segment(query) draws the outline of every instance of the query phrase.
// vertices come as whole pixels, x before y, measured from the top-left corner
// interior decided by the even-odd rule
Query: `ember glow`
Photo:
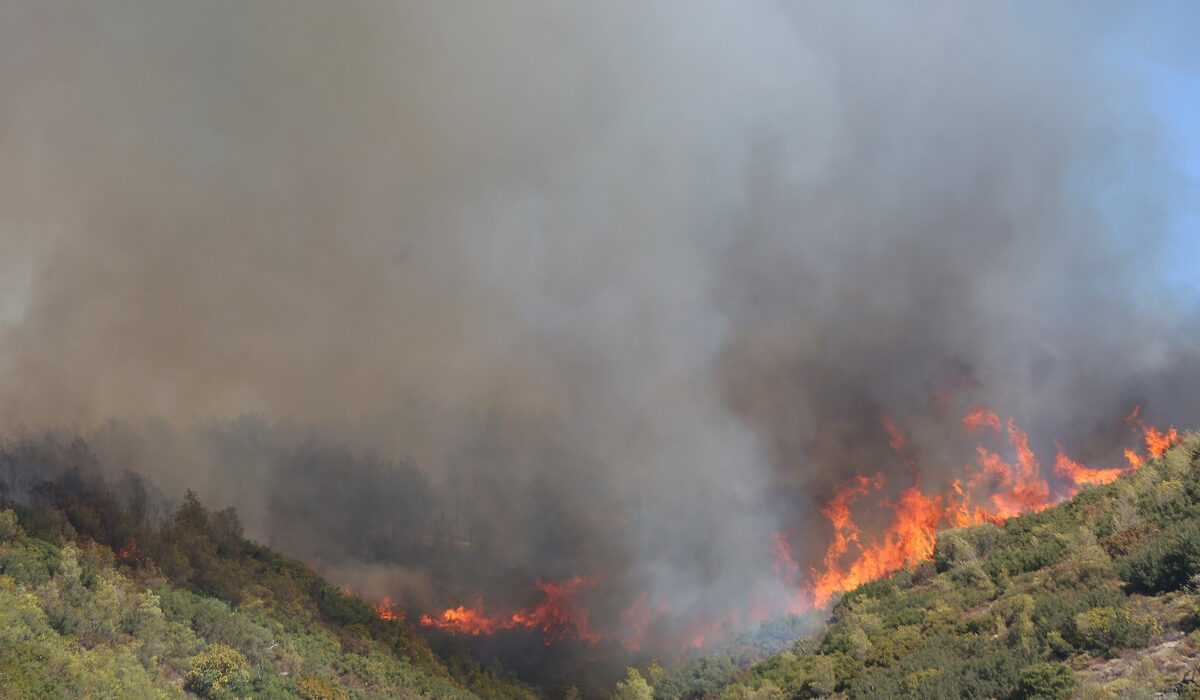
[[[116,558],[121,561],[129,563],[135,563],[141,560],[142,556],[141,551],[139,550],[136,538],[130,537],[124,546],[116,552]]]

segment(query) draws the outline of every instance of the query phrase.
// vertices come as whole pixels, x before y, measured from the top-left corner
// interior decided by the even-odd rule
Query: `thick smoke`
[[[594,574],[617,610],[643,590],[681,616],[772,595],[771,531],[821,525],[814,506],[854,472],[907,472],[887,448],[879,414],[890,411],[923,447],[918,463],[930,480],[962,465],[949,435],[963,409],[980,402],[1019,419],[1041,448],[1058,438],[1082,456],[1111,457],[1113,424],[1138,402],[1157,420],[1191,426],[1200,420],[1197,320],[1178,292],[1157,281],[1171,254],[1165,226],[1177,187],[1135,74],[1115,71],[1102,39],[1124,20],[1110,8],[1082,18],[1061,7],[948,3],[843,7],[765,3],[497,3],[129,2],[0,3],[0,418],[6,427],[56,425],[96,433],[92,442],[122,464],[149,471],[168,494],[191,485],[215,505],[235,503],[252,533],[379,589],[435,597],[434,580],[507,572],[469,592],[514,603],[534,579]],[[397,551],[286,536],[300,519],[337,534],[355,518],[392,509],[445,523],[446,546],[469,552],[436,572]],[[349,513],[321,507],[340,474],[383,474],[337,496],[366,506]]]

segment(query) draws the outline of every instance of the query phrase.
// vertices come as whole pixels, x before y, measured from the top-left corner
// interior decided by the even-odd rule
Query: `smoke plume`
[[[171,496],[190,486],[215,505],[236,504],[250,533],[319,564],[357,586],[447,607],[442,584],[501,608],[524,605],[535,581],[595,576],[593,617],[613,620],[641,593],[676,619],[782,597],[772,570],[771,533],[786,530],[814,557],[824,551],[820,505],[849,477],[883,471],[903,484],[911,468],[888,449],[881,413],[902,424],[923,480],[943,480],[964,461],[959,416],[977,403],[1018,419],[1040,451],[1059,439],[1079,458],[1119,457],[1113,427],[1135,404],[1160,421],[1195,427],[1200,419],[1200,340],[1193,298],[1159,280],[1173,260],[1167,222],[1181,186],[1135,73],[1116,69],[1104,39],[1125,21],[1119,8],[947,3],[841,5],[742,3],[203,2],[0,2],[0,404],[0,423],[79,430],[115,467],[145,471]]]

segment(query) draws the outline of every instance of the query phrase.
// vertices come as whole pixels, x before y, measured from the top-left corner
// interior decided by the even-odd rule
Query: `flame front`
[[[1127,468],[1094,469],[1088,468],[1069,458],[1064,452],[1062,446],[1056,443],[1058,451],[1056,455],[1054,471],[1057,475],[1078,485],[1098,485],[1110,483],[1123,474],[1140,465],[1140,461],[1133,463]],[[1126,456],[1133,454],[1130,450],[1125,450]]]
[[[504,630],[519,629],[541,630],[546,645],[571,637],[593,644],[602,638],[588,626],[589,610],[578,601],[579,594],[595,584],[595,578],[576,575],[562,582],[538,582],[544,598],[536,605],[507,616],[488,615],[479,600],[471,609],[463,606],[444,610],[439,616],[421,615],[420,625],[434,627],[453,634],[488,635]]]
[[[1077,493],[1082,486],[1107,484],[1141,465],[1146,458],[1133,449],[1125,449],[1127,465],[1092,469],[1071,458],[1058,442],[1052,472],[1056,486],[1052,489],[1026,434],[1011,417],[1004,421],[994,412],[978,405],[960,419],[966,431],[996,444],[976,444],[973,459],[946,488],[925,490],[907,436],[887,413],[881,417],[889,446],[911,470],[912,483],[890,497],[883,489],[889,484],[882,471],[870,477],[858,473],[839,488],[820,511],[831,527],[830,539],[815,565],[807,568],[797,557],[787,532],[775,532],[770,547],[775,559],[774,576],[787,593],[773,605],[755,604],[738,618],[695,620],[676,640],[683,648],[701,647],[745,623],[764,619],[785,609],[795,614],[827,605],[834,595],[889,574],[909,564],[932,559],[938,530],[987,522],[998,523],[1022,513],[1041,510]],[[547,645],[570,639],[593,645],[604,640],[618,643],[631,650],[640,650],[650,629],[670,612],[664,602],[653,603],[645,590],[619,616],[620,632],[598,631],[590,627],[589,610],[581,598],[597,581],[592,577],[577,575],[557,582],[539,581],[540,600],[532,606],[510,613],[489,612],[481,600],[419,617],[420,625],[459,635],[490,635],[509,630],[538,631]],[[1150,459],[1159,457],[1181,438],[1173,426],[1163,432],[1142,422],[1139,407],[1123,419],[1137,432]],[[386,597],[375,609],[382,619],[396,619],[400,614]],[[873,510],[875,515],[864,520],[860,518]]]
[[[977,445],[975,464],[966,467],[964,476],[954,480],[943,493],[927,493],[921,489],[920,478],[902,492],[897,503],[881,502],[894,513],[884,536],[863,541],[862,531],[853,518],[852,505],[871,489],[879,490],[883,484],[882,474],[871,480],[859,474],[838,491],[821,511],[834,528],[819,569],[813,569],[808,598],[813,606],[825,606],[833,595],[886,575],[906,565],[931,558],[939,528],[968,526],[985,521],[998,523],[1025,512],[1039,511],[1077,493],[1081,486],[1109,483],[1142,464],[1143,458],[1131,449],[1124,450],[1130,466],[1098,469],[1089,468],[1069,458],[1060,444],[1052,471],[1067,484],[1055,499],[1026,435],[1010,417],[1005,425],[995,413],[978,405],[961,419],[970,433],[989,426],[998,438],[1004,425],[1015,460],[1008,463],[999,452]],[[1174,426],[1165,431],[1141,423],[1138,407],[1122,420],[1139,428],[1150,457],[1159,458],[1180,438]],[[910,465],[913,461],[906,451],[908,440],[887,414],[882,418],[890,446]],[[796,563],[790,546],[780,532],[773,547],[776,558],[776,572],[791,572]],[[780,577],[790,583],[791,575]]]
[[[432,626],[451,633],[477,636],[481,634],[492,634],[500,630],[509,628],[503,619],[492,619],[483,610],[481,604],[477,602],[473,607],[469,608],[462,606],[444,610],[439,617],[433,618],[426,614],[421,616],[420,621],[421,626]]]
[[[390,597],[386,597],[378,604],[373,606],[378,616],[385,621],[391,621],[403,618],[402,611],[398,611]]]

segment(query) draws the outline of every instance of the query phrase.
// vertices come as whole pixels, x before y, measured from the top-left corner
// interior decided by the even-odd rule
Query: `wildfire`
[[[1069,457],[1065,448],[1058,443],[1051,474],[1045,475],[1026,434],[1011,417],[1005,420],[984,406],[976,406],[960,419],[966,431],[983,438],[960,476],[939,490],[924,488],[907,436],[887,413],[881,417],[890,447],[912,471],[912,483],[901,490],[899,483],[890,485],[881,471],[873,476],[856,475],[838,489],[820,511],[833,529],[826,548],[813,567],[797,559],[787,532],[775,532],[770,547],[775,559],[774,576],[787,592],[772,605],[753,604],[739,619],[694,621],[681,636],[682,648],[701,647],[743,622],[765,619],[783,607],[796,614],[826,605],[834,595],[932,557],[938,530],[987,522],[999,523],[1022,513],[1041,510],[1075,494],[1082,486],[1107,484],[1141,465],[1145,458],[1133,449],[1125,449],[1128,465],[1092,469]],[[546,645],[573,638],[593,645],[602,640],[617,642],[631,650],[639,650],[649,630],[669,611],[665,604],[653,604],[644,590],[619,617],[620,633],[600,632],[589,625],[589,610],[580,598],[595,585],[595,578],[578,575],[556,582],[539,581],[540,601],[529,607],[503,614],[487,610],[481,600],[419,617],[420,625],[462,636],[490,635],[509,630],[539,631]],[[1139,407],[1123,419],[1137,431],[1150,458],[1159,458],[1180,438],[1173,425],[1164,432],[1141,422]],[[387,598],[374,608],[381,618],[391,620],[401,615]],[[872,509],[875,517],[855,520]],[[1047,476],[1055,478],[1053,490]]]
[[[1070,459],[1065,453],[1062,446],[1056,443],[1057,451],[1055,462],[1054,472],[1061,477],[1079,485],[1094,485],[1110,483],[1131,469],[1140,466],[1140,461],[1129,468],[1090,469]],[[1125,452],[1127,457],[1132,453],[1128,448]]]
[[[869,490],[880,490],[885,482],[881,473],[871,480],[859,474],[838,491],[821,511],[834,529],[819,569],[813,568],[808,588],[810,602],[817,607],[827,604],[834,593],[848,590],[914,562],[931,558],[939,529],[972,525],[985,521],[998,523],[1021,513],[1042,510],[1056,502],[1027,436],[1010,417],[1004,424],[997,414],[978,405],[961,419],[969,433],[990,426],[998,439],[1004,427],[1014,460],[1006,461],[999,452],[977,445],[975,462],[941,494],[922,491],[919,478],[901,493],[897,503],[884,500],[881,504],[894,512],[883,537],[866,538],[853,518],[852,506]],[[1067,483],[1061,497],[1073,496],[1082,486],[1109,483],[1142,463],[1142,458],[1128,449],[1129,468],[1089,468],[1069,458],[1059,444],[1052,472]],[[1140,406],[1123,420],[1139,427],[1151,457],[1157,458],[1180,439],[1174,426],[1164,432],[1139,420]],[[782,533],[777,533],[772,547],[776,560],[776,572],[782,580],[791,584],[795,577],[796,563],[790,546]],[[883,419],[890,446],[910,465],[905,436],[886,414]]]
[[[1170,446],[1180,441],[1176,427],[1170,426],[1166,432],[1161,431],[1154,426],[1148,426],[1139,418],[1140,404],[1130,414],[1121,419],[1141,432],[1149,454],[1151,458],[1160,458]],[[1133,450],[1125,449],[1124,454],[1132,469],[1139,467],[1145,459]]]
[[[889,414],[884,413],[882,417],[882,421],[889,436],[889,445],[892,449],[903,457],[906,457],[907,438],[891,418]]]
[[[443,611],[439,617],[433,618],[426,614],[421,616],[420,621],[421,626],[432,626],[453,633],[477,636],[481,634],[492,634],[502,629],[508,629],[512,625],[505,625],[503,620],[492,620],[483,610],[481,604],[477,602],[475,606],[468,608],[461,606]]]
[[[991,426],[998,437],[1001,430],[1001,423],[997,414],[981,406],[977,406],[962,418],[963,424],[971,431],[978,430],[985,426]]]
[[[462,606],[445,610],[438,616],[422,615],[419,622],[423,626],[431,626],[450,633],[471,635],[492,634],[504,630],[523,628],[542,631],[544,642],[548,645],[572,636],[593,645],[602,637],[588,627],[589,611],[577,599],[578,595],[595,584],[595,579],[576,575],[562,582],[537,582],[544,596],[538,604],[505,617],[488,615],[483,609],[481,602],[470,608]]]
[[[116,558],[121,561],[133,563],[141,560],[142,555],[138,547],[136,538],[130,537],[124,547],[116,552]]]
[[[390,597],[385,597],[381,602],[373,607],[377,614],[382,620],[391,621],[399,619],[403,619],[403,612],[396,609]]]

